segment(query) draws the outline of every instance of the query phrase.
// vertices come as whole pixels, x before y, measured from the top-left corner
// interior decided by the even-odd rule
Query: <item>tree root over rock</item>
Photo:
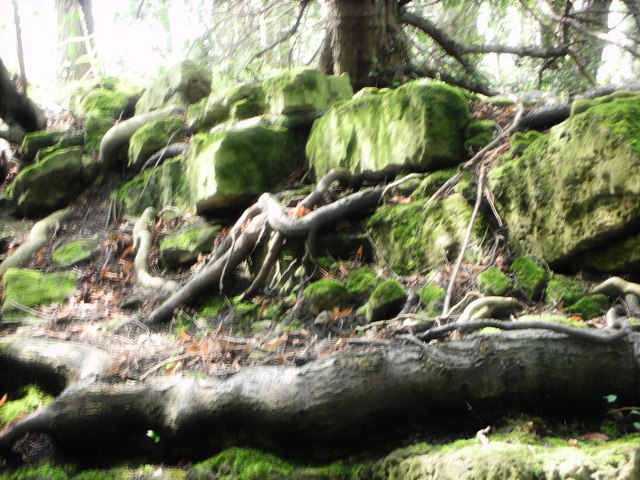
[[[26,242],[19,247],[8,257],[0,264],[0,280],[9,268],[18,267],[27,262],[33,254],[43,247],[46,242],[49,231],[57,226],[62,221],[69,217],[72,211],[69,207],[65,209],[56,211],[43,219],[35,223]]]
[[[640,334],[632,333],[613,342],[584,344],[583,339],[546,332],[509,332],[502,335],[475,335],[462,340],[422,346],[393,346],[361,349],[329,355],[302,366],[251,367],[225,379],[179,376],[161,377],[141,382],[84,381],[70,386],[49,405],[0,433],[0,455],[10,459],[12,446],[29,432],[50,435],[61,456],[111,459],[119,456],[168,460],[204,458],[230,445],[247,444],[280,452],[295,445],[295,451],[309,457],[334,457],[390,440],[394,433],[406,435],[413,430],[425,432],[444,418],[469,419],[469,406],[487,422],[509,406],[540,411],[548,408],[557,414],[604,407],[601,397],[614,391],[622,401],[637,402],[639,398],[640,372]],[[149,429],[161,440],[157,443],[146,437]]]
[[[354,193],[306,214],[304,210],[318,202],[324,193],[334,181],[346,182],[352,177],[346,170],[338,169],[330,172],[321,180],[316,188],[299,206],[302,215],[296,215],[295,210],[283,207],[275,196],[266,193],[261,196],[256,204],[248,208],[232,228],[229,234],[210,262],[193,276],[188,282],[166,300],[147,317],[146,323],[152,324],[165,322],[171,319],[174,310],[180,306],[190,302],[207,289],[222,281],[226,273],[231,271],[253,251],[258,245],[272,230],[281,237],[296,237],[308,235],[324,227],[356,213],[376,206],[382,199],[386,189],[382,187],[376,187]],[[264,270],[258,274],[258,279],[264,279],[267,274]],[[254,282],[250,288],[254,292],[259,286]],[[277,237],[273,247],[277,249],[280,241]],[[272,254],[267,260],[272,263],[275,258]]]

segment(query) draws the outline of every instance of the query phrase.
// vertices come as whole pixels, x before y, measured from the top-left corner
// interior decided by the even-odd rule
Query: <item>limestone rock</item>
[[[146,90],[138,101],[135,110],[136,116],[168,105],[178,105],[185,108],[207,96],[211,90],[211,75],[209,71],[191,61],[186,60],[174,66],[159,76],[157,80]]]
[[[309,303],[311,312],[316,315],[325,310],[331,311],[334,307],[344,307],[349,300],[349,294],[343,282],[334,279],[326,278],[312,283],[304,289],[304,294],[306,299]]]
[[[195,226],[189,227],[179,232],[173,233],[161,240],[160,245],[160,254],[162,262],[166,267],[171,268],[182,264],[193,263],[201,253],[210,253],[213,239],[220,230],[220,226],[205,225],[203,226]]]
[[[240,120],[265,114],[272,115],[283,115],[304,114],[325,110],[336,101],[349,99],[354,94],[347,75],[327,76],[313,69],[294,69],[285,71],[262,82],[247,83],[231,87],[220,92],[216,92],[188,109],[188,126],[195,131],[204,131],[220,123],[230,120]]]
[[[171,143],[177,142],[181,140],[185,131],[185,122],[180,116],[169,116],[148,123],[143,126],[134,133],[129,142],[128,159],[128,164],[127,169],[133,171],[140,170],[148,158],[156,152]]]
[[[407,298],[407,293],[404,287],[398,281],[391,279],[387,279],[379,284],[374,290],[364,308],[365,314],[365,318],[369,322],[392,318],[399,312]]]
[[[73,147],[68,149],[59,150],[37,163],[23,170],[9,187],[9,193],[14,203],[22,214],[29,217],[40,217],[67,205],[84,191],[97,174],[97,165],[90,157],[84,156],[81,147]]]
[[[345,167],[355,174],[370,172],[385,172],[391,169],[433,170],[461,163],[464,153],[464,133],[470,118],[467,98],[458,89],[434,82],[417,81],[403,86],[395,90],[362,95],[350,101],[337,103],[322,117],[314,123],[306,150],[309,161],[316,178],[320,178],[334,167]]]
[[[394,271],[400,274],[411,274],[449,261],[454,262],[459,253],[472,212],[472,208],[460,193],[456,193],[440,201],[432,202],[425,208],[425,201],[416,201],[410,204],[386,205],[379,207],[373,215],[365,221],[365,225],[381,255]],[[465,260],[478,263],[482,257],[481,244],[486,232],[487,226],[480,215],[474,224],[471,242],[465,253]]]
[[[562,265],[588,251],[597,251],[609,245],[613,239],[620,239],[635,233],[640,217],[640,144],[637,133],[640,129],[640,96],[628,98],[620,98],[594,106],[551,129],[549,133],[532,142],[523,152],[521,158],[509,161],[488,174],[490,188],[494,194],[498,210],[509,229],[510,246],[515,253],[530,255],[554,265]]]

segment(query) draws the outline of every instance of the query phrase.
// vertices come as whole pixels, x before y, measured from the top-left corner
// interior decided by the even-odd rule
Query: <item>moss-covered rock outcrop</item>
[[[135,110],[136,116],[169,105],[178,105],[185,108],[207,96],[211,90],[211,74],[203,67],[189,60],[185,60],[169,69],[158,77],[154,83],[147,88],[136,104]]]
[[[265,114],[272,115],[288,115],[303,114],[325,110],[334,102],[351,98],[353,91],[347,75],[335,76],[327,76],[314,69],[291,69],[260,82],[247,83],[231,87],[220,92],[216,92],[188,109],[188,125],[195,131],[203,131],[225,121],[236,121]]]
[[[129,141],[128,162],[127,169],[131,171],[140,170],[147,159],[157,151],[171,143],[177,142],[181,140],[185,131],[185,121],[179,116],[172,115],[167,117],[152,121],[144,125],[134,133]]]
[[[329,109],[325,115],[314,123],[306,150],[310,166],[318,179],[333,168],[345,167],[355,174],[366,172],[378,172],[397,167],[418,170],[434,170],[459,163],[464,157],[464,133],[470,118],[468,102],[460,90],[435,82],[418,81],[403,86],[395,90],[361,95],[348,102],[340,102]]]
[[[431,203],[425,207],[425,201],[417,201],[411,204],[389,205],[380,206],[365,223],[367,229],[381,255],[394,271],[400,274],[409,274],[427,270],[433,266],[439,266],[448,261],[454,261],[459,253],[472,212],[472,208],[461,194],[456,193],[444,199]],[[482,240],[486,234],[487,224],[479,217],[474,224],[470,245],[465,252],[465,259],[472,262],[480,261],[482,254]]]
[[[83,155],[82,147],[73,147],[56,151],[41,161],[26,168],[18,175],[10,186],[7,193],[11,195],[12,200],[22,214],[29,217],[41,217],[55,210],[66,206],[88,187],[98,173],[97,164],[88,156]]]
[[[517,160],[510,161],[489,173],[489,185],[495,196],[498,209],[510,231],[510,245],[516,253],[531,255],[553,264],[564,264],[582,253],[600,250],[614,239],[619,239],[633,233],[640,220],[640,154],[640,97],[620,98],[594,106],[551,129],[549,133],[532,142]],[[603,265],[601,271],[612,270]]]

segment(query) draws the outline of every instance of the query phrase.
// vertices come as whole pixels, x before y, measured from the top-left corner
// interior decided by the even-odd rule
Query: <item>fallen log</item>
[[[335,457],[393,439],[394,434],[426,433],[445,419],[455,419],[456,424],[494,420],[509,408],[564,415],[607,408],[602,396],[614,393],[621,402],[637,402],[640,397],[640,334],[633,333],[608,343],[587,343],[579,338],[556,333],[523,331],[489,335],[473,335],[462,340],[431,345],[387,346],[335,353],[300,366],[251,367],[225,379],[182,376],[158,377],[142,382],[88,382],[72,385],[48,406],[0,433],[0,455],[10,458],[12,445],[27,434],[40,433],[50,436],[60,455],[86,458],[149,457],[171,461],[207,457],[228,446],[247,444],[280,452],[292,447],[297,454],[318,458]],[[150,429],[159,443],[147,438]]]

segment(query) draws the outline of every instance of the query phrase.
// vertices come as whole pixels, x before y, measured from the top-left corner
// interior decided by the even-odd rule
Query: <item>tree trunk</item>
[[[395,0],[326,0],[327,11],[326,34],[320,61],[320,68],[327,73],[335,74],[348,73],[355,90],[368,86],[387,86],[401,77],[403,62],[403,45]]]
[[[10,141],[16,143],[20,143],[25,132],[40,130],[45,128],[47,120],[42,110],[30,99],[24,94],[18,93],[8,71],[0,57],[0,116],[11,129],[7,132],[0,132],[0,137],[5,138]]]
[[[82,79],[91,69],[90,54],[89,50],[94,23],[92,13],[92,5],[90,0],[56,0],[56,6],[58,22],[58,38],[60,46],[60,53],[61,77],[66,80],[75,80]]]
[[[329,458],[391,442],[414,431],[428,433],[449,420],[478,429],[494,421],[510,409],[556,415],[605,412],[604,395],[615,393],[622,403],[640,401],[640,336],[636,332],[608,343],[594,343],[560,334],[525,331],[473,336],[460,340],[419,347],[396,345],[339,352],[301,366],[251,367],[225,379],[165,376],[143,382],[82,381],[66,389],[53,403],[0,433],[0,456],[10,457],[13,444],[30,434],[48,435],[62,457],[105,459],[143,457],[168,461],[203,458],[229,446],[248,444],[281,452],[289,449],[306,457]],[[4,356],[13,355],[22,349],[5,347],[0,349],[0,367]],[[161,438],[158,444],[146,437],[149,429]],[[75,365],[96,365],[76,358]]]

